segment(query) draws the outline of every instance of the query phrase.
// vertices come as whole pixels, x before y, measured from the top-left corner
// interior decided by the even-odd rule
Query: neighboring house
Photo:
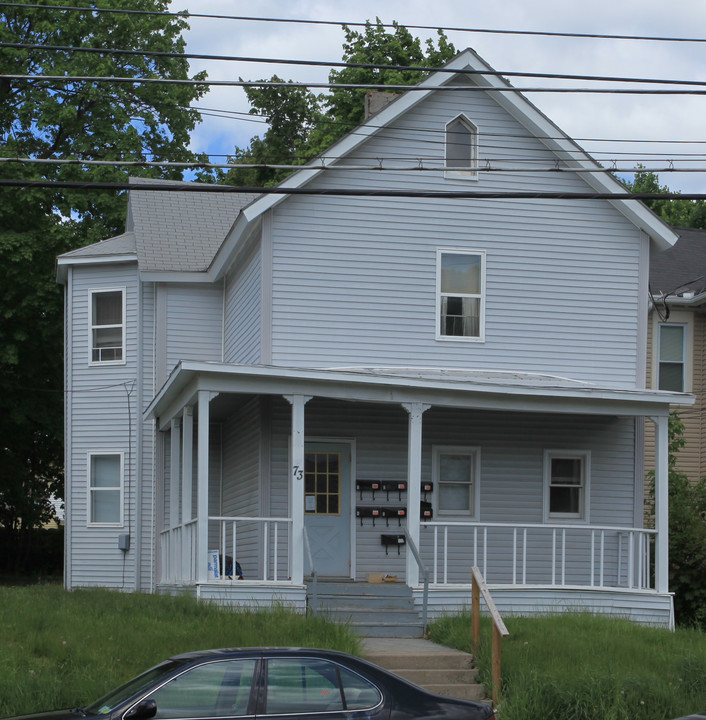
[[[706,335],[706,230],[687,228],[674,228],[680,237],[674,246],[652,257],[650,263],[650,284],[651,294],[648,347],[647,383],[649,387],[665,390],[692,393],[696,398],[695,405],[675,405],[684,424],[685,445],[677,454],[677,467],[695,482],[706,475],[706,425],[704,421],[706,366],[704,354]],[[649,435],[647,446],[652,445]]]
[[[178,183],[153,191],[153,181],[134,181],[124,235],[60,256],[57,275],[66,288],[66,367],[67,587],[98,585],[152,592],[188,588],[199,596],[236,604],[284,602],[304,608],[309,574],[363,581],[372,573],[396,574],[422,603],[421,571],[409,546],[413,542],[430,574],[430,614],[468,606],[472,565],[479,565],[501,610],[524,614],[580,608],[614,613],[657,624],[670,624],[672,601],[667,585],[667,423],[669,404],[691,400],[689,396],[645,389],[649,257],[677,240],[673,231],[636,201],[380,196],[376,191],[622,192],[626,190],[522,96],[468,49],[446,67],[483,71],[469,76],[438,71],[390,104],[281,185],[304,194],[253,196],[184,190]],[[644,423],[656,425],[657,530],[643,528]],[[214,578],[213,555],[236,557],[245,579]],[[343,188],[358,194],[313,194]],[[381,173],[378,163],[403,169]]]

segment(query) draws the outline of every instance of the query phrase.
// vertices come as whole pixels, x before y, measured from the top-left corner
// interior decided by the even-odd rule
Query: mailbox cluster
[[[357,480],[356,485],[356,490],[362,503],[369,499],[370,503],[375,503],[376,495],[384,493],[386,502],[390,503],[391,494],[394,502],[395,494],[398,501],[402,501],[402,493],[406,493],[408,488],[407,481],[387,480]],[[390,524],[390,519],[397,519],[398,526],[402,526],[402,520],[407,514],[407,506],[388,504],[383,505],[373,504],[358,504],[356,508],[356,515],[360,520],[361,527],[366,519],[371,519],[374,527],[377,519],[384,519],[387,528]],[[433,516],[432,504],[429,500],[430,495],[433,491],[433,482],[423,482],[421,486],[422,498],[420,505],[420,520],[430,520]],[[405,544],[404,535],[386,535],[381,535],[381,541],[385,548],[387,553],[390,546],[397,545],[399,554],[399,547]]]

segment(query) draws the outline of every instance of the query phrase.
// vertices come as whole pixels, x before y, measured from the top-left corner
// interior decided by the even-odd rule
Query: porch
[[[411,589],[417,604],[421,603],[423,580],[427,576],[430,616],[469,604],[471,566],[479,566],[503,610],[544,612],[562,607],[614,612],[622,604],[638,609],[629,616],[669,626],[672,606],[667,586],[667,414],[671,393],[593,388],[566,380],[551,385],[513,374],[511,380],[450,373],[384,375],[359,371],[293,370],[182,362],[148,410],[166,439],[157,589],[192,588],[198,596],[230,604],[270,604],[277,601],[305,610],[308,574],[346,577],[354,586],[374,572],[392,575]],[[586,483],[582,512],[564,523],[547,510],[546,464],[552,447],[570,448],[583,465],[593,461],[591,497]],[[433,506],[424,493],[433,491],[437,447],[457,449],[462,443],[471,459],[475,497],[462,516],[444,511],[435,494]],[[310,451],[333,446],[341,467],[335,516],[344,529],[335,538],[310,523],[319,502],[306,487]],[[655,529],[641,528],[643,495],[640,432],[644,418],[654,422],[657,437]],[[329,570],[327,556],[344,560],[342,570]],[[384,503],[368,493],[375,487],[388,494]],[[238,562],[243,578],[228,568]],[[383,480],[369,484],[372,471]],[[403,536],[419,550],[416,558]]]

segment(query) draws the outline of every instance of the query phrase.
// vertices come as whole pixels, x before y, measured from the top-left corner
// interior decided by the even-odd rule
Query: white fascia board
[[[262,220],[260,215],[247,216],[248,207],[241,211],[213,259],[207,271],[212,281],[216,282],[227,272],[238,253],[246,244],[249,237],[259,229]]]
[[[689,394],[650,390],[623,390],[596,387],[560,388],[498,384],[486,382],[475,384],[466,379],[455,381],[422,379],[320,369],[283,368],[193,361],[181,361],[144,413],[145,420],[159,418],[161,425],[169,421],[170,414],[180,411],[179,398],[193,395],[194,382],[199,389],[228,393],[245,392],[257,394],[285,394],[297,392],[354,401],[396,403],[414,401],[427,402],[440,406],[515,411],[602,415],[668,415],[670,404],[692,405],[696,398]]]
[[[64,257],[57,258],[56,263],[56,278],[58,283],[62,284],[66,281],[68,266],[126,263],[138,262],[137,254],[125,254],[123,255],[116,255],[96,257],[80,257],[76,258]]]
[[[669,296],[667,301],[669,306],[678,306],[682,307],[699,306],[706,302],[706,293],[701,293],[690,298],[686,298],[682,296]],[[657,301],[663,301],[664,297],[662,296],[658,296],[654,299]],[[652,302],[650,305],[650,309],[654,308]]]

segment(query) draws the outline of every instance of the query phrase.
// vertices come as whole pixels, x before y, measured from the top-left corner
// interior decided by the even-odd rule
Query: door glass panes
[[[659,325],[659,367],[658,388],[662,390],[684,392],[684,378],[684,349],[685,327],[681,325]]]
[[[440,454],[439,459],[439,489],[438,508],[440,512],[452,513],[457,512],[467,514],[472,512],[471,500],[472,472],[472,456],[467,454]]]
[[[247,714],[248,706],[256,662],[253,658],[210,663],[197,667],[177,677],[150,695],[157,705],[157,718],[209,718],[242,716]]]
[[[340,515],[341,509],[341,455],[337,452],[305,452],[305,476],[304,480],[305,492],[305,513],[311,515]]]
[[[288,714],[343,711],[343,703],[336,665],[327,661],[302,658],[284,658],[268,660],[266,701],[265,714]]]

